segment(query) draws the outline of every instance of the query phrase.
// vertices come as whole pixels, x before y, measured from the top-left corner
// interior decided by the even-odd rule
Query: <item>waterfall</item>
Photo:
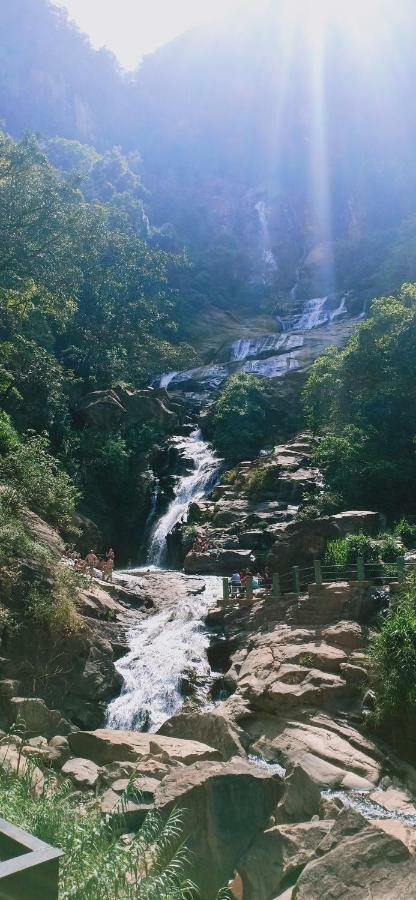
[[[172,605],[155,614],[144,617],[132,627],[128,636],[130,652],[117,663],[117,668],[124,681],[123,693],[109,705],[107,716],[107,726],[118,729],[156,731],[163,723],[180,709],[183,699],[180,688],[182,675],[189,670],[198,678],[208,678],[210,671],[206,651],[210,640],[203,624],[208,610],[217,603],[220,596],[221,579],[208,576],[205,580],[205,589],[198,594],[190,593],[179,603],[172,596]]]
[[[261,336],[257,338],[242,339],[233,343],[230,348],[230,362],[238,362],[246,360],[250,358],[255,359],[268,354],[271,355],[279,350],[284,351],[301,347],[303,342],[303,337],[297,336],[286,334],[278,335],[271,334]]]
[[[157,506],[160,490],[160,482],[158,478],[154,476],[153,488],[152,492],[149,512],[144,526],[144,541],[149,533],[154,521],[156,516]]]
[[[271,248],[271,242],[269,228],[267,219],[266,204],[262,199],[255,204],[255,209],[258,215],[260,230],[262,255],[264,263],[270,268],[276,270],[277,266],[276,261]]]
[[[184,518],[192,502],[205,496],[210,487],[213,486],[220,466],[220,462],[208,445],[203,439],[200,430],[196,429],[190,435],[179,440],[177,446],[183,458],[189,461],[192,468],[178,479],[175,495],[166,512],[159,520],[154,529],[151,537],[148,555],[148,563],[158,566],[162,566],[166,560],[166,538],[176,524]]]

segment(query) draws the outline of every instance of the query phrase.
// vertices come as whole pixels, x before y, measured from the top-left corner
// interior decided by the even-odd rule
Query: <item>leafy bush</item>
[[[79,583],[76,573],[59,563],[55,568],[53,574],[53,584],[51,590],[29,589],[25,611],[27,617],[39,627],[44,629],[54,638],[59,638],[71,633],[78,631],[83,627],[81,618],[76,609],[76,598],[79,587]]]
[[[276,467],[261,466],[261,464],[251,469],[245,483],[246,491],[250,497],[259,497],[270,492],[277,488],[278,480],[278,473]]]
[[[71,785],[66,782],[57,787],[54,777],[48,775],[39,797],[34,795],[32,782],[33,770],[30,764],[25,772],[18,778],[3,768],[0,772],[0,813],[13,823],[27,830],[42,840],[62,848],[65,853],[60,866],[60,900],[138,900],[183,900],[196,896],[192,886],[185,876],[189,856],[181,844],[181,817],[175,811],[165,824],[156,813],[149,814],[139,833],[123,838],[123,805],[127,799],[140,800],[131,789],[120,802],[120,816],[110,821],[104,819],[96,808],[84,808],[81,812],[70,797]]]
[[[16,431],[13,426],[9,415],[3,411],[0,411],[0,457],[16,449],[19,444],[19,439]]]
[[[351,534],[342,539],[333,540],[328,543],[325,558],[327,564],[345,565],[355,564],[359,557],[363,558],[365,562],[377,561],[379,558],[379,553],[377,545],[369,536],[360,533],[358,534]]]
[[[404,546],[408,549],[412,549],[416,547],[416,525],[412,525],[404,518],[402,518],[399,523],[397,523],[394,529],[394,535],[401,540]]]
[[[390,563],[396,562],[403,552],[403,548],[401,543],[396,536],[389,534],[380,535],[378,542],[378,547],[379,557],[383,562]]]
[[[214,443],[220,454],[230,461],[238,461],[244,457],[249,458],[253,457],[261,447],[267,435],[267,398],[264,380],[256,376],[244,374],[238,374],[229,378],[217,402],[213,419],[214,425]]]
[[[53,524],[67,527],[75,510],[76,503],[79,495],[71,480],[48,451],[49,441],[45,435],[33,435],[17,446],[13,453],[10,453],[0,461],[0,476],[21,492],[23,498],[29,507]]]
[[[374,667],[374,684],[376,696],[376,704],[375,719],[378,723],[389,720],[407,722],[416,717],[416,577],[414,571],[407,582],[405,590],[397,597],[382,625],[381,630],[374,640],[371,649],[371,655]]]

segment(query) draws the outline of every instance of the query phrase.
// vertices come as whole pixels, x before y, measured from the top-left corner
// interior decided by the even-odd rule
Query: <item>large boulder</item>
[[[271,758],[281,760],[286,767],[300,765],[314,781],[326,788],[336,788],[341,787],[348,790],[369,790],[377,784],[381,778],[383,762],[379,749],[355,729],[349,726],[342,726],[322,715],[316,716],[308,722],[300,722],[291,721],[276,733],[268,735],[265,726],[261,728],[262,734],[253,745],[253,751]]]
[[[211,900],[232,876],[239,859],[245,854],[255,837],[262,832],[282,795],[283,785],[279,776],[270,773],[267,769],[246,762],[233,760],[227,763],[217,763],[203,762],[177,769],[163,780],[155,796],[155,807],[166,816],[175,808],[184,809],[184,832],[188,835],[187,844],[192,853],[192,876],[201,891],[201,900]]]
[[[79,731],[69,735],[69,742],[72,752],[78,756],[91,760],[99,765],[103,765],[117,761],[138,761],[143,757],[152,754],[156,756],[162,754],[168,758],[189,765],[199,760],[217,760],[222,757],[218,750],[193,740],[185,740],[145,733],[104,729],[99,729],[95,731]]]
[[[277,895],[279,890],[302,868],[315,857],[317,848],[333,825],[331,820],[307,822],[293,826],[283,825],[271,828],[256,837],[247,854],[238,864],[238,870],[243,882],[244,900],[269,900]]]
[[[369,535],[376,535],[379,533],[381,524],[379,513],[371,511],[345,511],[334,515],[330,517],[340,530],[343,537],[351,533],[356,534],[362,532]]]
[[[187,712],[178,714],[169,719],[159,730],[157,734],[190,740],[197,740],[219,750],[223,759],[225,760],[237,755],[245,756],[245,752],[240,739],[240,730],[225,717],[214,712]]]
[[[321,519],[290,522],[281,528],[269,553],[268,561],[273,570],[281,573],[285,573],[294,566],[311,564],[312,558],[318,558],[322,556],[328,542],[341,537],[341,529],[332,518],[326,517]]]
[[[71,728],[70,724],[63,718],[58,710],[50,710],[46,705],[43,699],[39,698],[13,697],[8,702],[8,713],[11,725],[19,718],[24,724],[27,735],[41,735],[45,737],[50,738],[56,735],[67,735]]]
[[[229,549],[215,550],[210,550],[205,553],[199,553],[191,552],[187,554],[184,564],[184,569],[187,574],[213,574],[229,576],[234,572],[252,566],[254,562],[254,558],[250,549],[245,550]]]
[[[367,900],[370,896],[374,900],[392,900],[399,897],[403,900],[414,900],[416,879],[416,861],[402,841],[370,825],[358,833],[344,839],[328,853],[310,862],[304,869],[297,882],[293,891],[293,900]]]

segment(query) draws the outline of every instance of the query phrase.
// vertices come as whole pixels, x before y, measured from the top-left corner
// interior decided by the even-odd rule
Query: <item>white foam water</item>
[[[209,641],[208,635],[204,627],[204,621],[209,609],[218,603],[221,590],[221,579],[213,576],[201,580],[202,592],[197,594],[190,594],[178,604],[173,603],[161,611],[141,617],[132,627],[128,636],[130,651],[116,666],[124,681],[122,694],[109,705],[107,717],[107,726],[116,729],[156,731],[169,718],[179,710],[184,700],[180,688],[182,675],[190,670],[198,677],[209,677],[210,671],[206,653]]]
[[[165,514],[161,516],[156,524],[151,537],[148,554],[148,563],[162,567],[166,560],[167,552],[166,538],[178,522],[185,518],[191,503],[204,497],[212,485],[213,488],[220,466],[220,461],[203,437],[199,429],[195,429],[190,435],[179,440],[176,445],[182,457],[189,462],[191,469],[178,479],[175,495]]]

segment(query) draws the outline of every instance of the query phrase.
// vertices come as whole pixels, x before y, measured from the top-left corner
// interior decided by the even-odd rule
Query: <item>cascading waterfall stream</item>
[[[182,457],[189,462],[192,467],[190,471],[179,478],[176,489],[175,496],[164,515],[160,518],[154,529],[151,537],[147,560],[149,564],[162,567],[166,560],[167,551],[166,538],[176,524],[184,517],[192,502],[202,498],[214,484],[220,467],[220,462],[202,436],[201,431],[197,429],[188,436],[177,442],[177,446]]]
[[[189,593],[177,603],[173,589],[172,603],[157,613],[141,616],[128,633],[129,653],[116,664],[124,682],[123,691],[108,707],[107,726],[118,729],[156,731],[164,722],[178,711],[182,704],[181,679],[185,671],[191,670],[195,678],[208,678],[210,671],[206,653],[208,637],[204,628],[204,621],[209,608],[217,603],[220,595],[220,579],[213,577],[204,579],[198,592]],[[175,495],[166,512],[159,520],[153,530],[148,555],[148,563],[154,568],[161,567],[166,559],[166,538],[170,531],[186,514],[192,501],[203,498],[214,483],[220,467],[220,461],[203,438],[200,430],[196,429],[188,436],[177,440],[177,447],[182,458],[189,463],[189,470],[178,479]],[[157,577],[168,578],[170,573],[160,571]]]
[[[124,680],[123,693],[109,705],[107,722],[110,728],[155,731],[169,718],[179,710],[183,702],[180,686],[183,673],[191,669],[196,678],[208,677],[210,673],[206,652],[208,645],[208,636],[204,627],[204,620],[209,609],[218,602],[220,587],[220,578],[210,577],[205,579],[205,591],[202,584],[200,593],[187,595],[187,599],[166,609],[142,619],[131,630],[129,636],[130,652],[118,663],[117,668]]]

